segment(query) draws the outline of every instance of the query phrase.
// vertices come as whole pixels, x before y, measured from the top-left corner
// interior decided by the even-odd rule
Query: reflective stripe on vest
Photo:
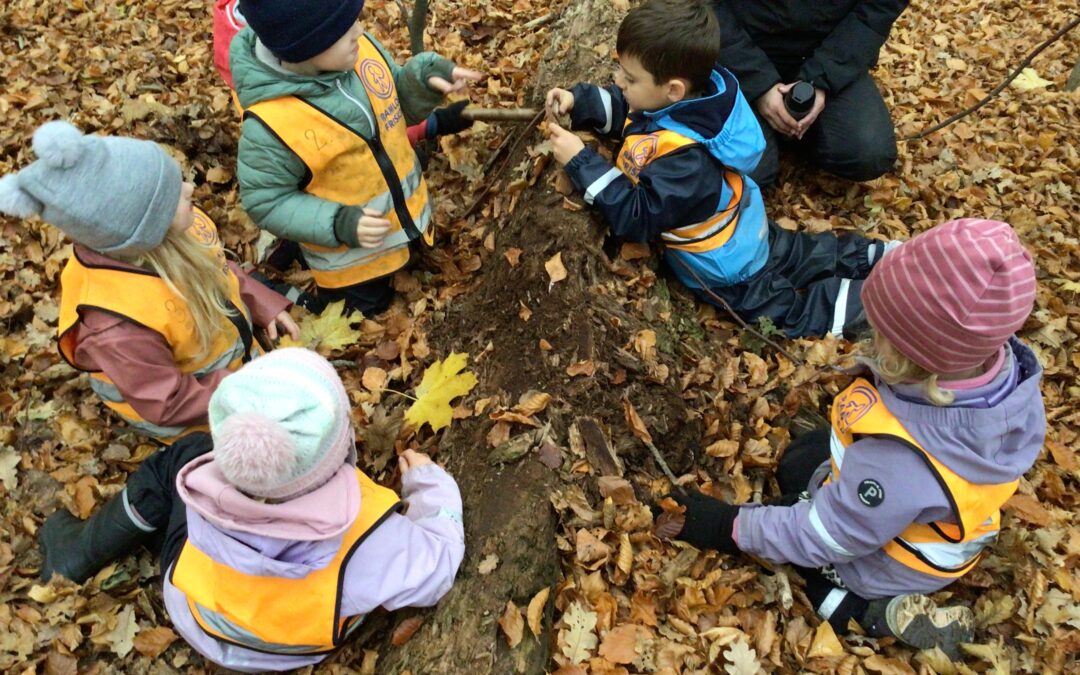
[[[310,180],[302,188],[305,192],[336,203],[373,209],[385,215],[393,227],[379,248],[327,247],[301,242],[305,259],[318,286],[325,288],[341,288],[388,275],[403,267],[409,260],[409,242],[421,238],[428,244],[432,242],[431,212],[427,188],[418,159],[408,140],[405,121],[390,68],[370,37],[366,35],[360,38],[355,75],[362,83],[373,113],[371,139],[365,139],[345,124],[303,97],[290,96],[255,103],[244,113],[259,120],[304,163],[310,173]],[[338,81],[339,93],[367,114],[366,108]]]
[[[194,222],[187,234],[206,246],[208,254],[219,261],[228,280],[231,304],[244,315],[218,333],[207,351],[199,350],[187,304],[155,274],[147,270],[91,265],[79,259],[77,249],[61,273],[61,296],[58,332],[60,353],[69,364],[82,371],[73,359],[77,346],[75,328],[85,310],[93,309],[119,316],[132,323],[154,331],[162,336],[172,351],[175,363],[181,372],[199,377],[222,368],[233,370],[261,352],[257,344],[251,341],[252,327],[250,315],[240,296],[238,280],[228,266],[216,227],[205,213],[196,208]],[[115,385],[104,373],[89,371],[91,387],[105,403],[131,426],[166,443],[193,432],[208,430],[205,425],[187,427],[158,425],[146,420],[127,403]]]
[[[751,194],[745,190],[741,174],[724,168],[724,180],[731,191],[731,197],[727,204],[719,204],[716,213],[705,221],[665,231],[661,235],[662,242],[669,248],[696,253],[700,253],[720,248],[730,240],[735,231],[740,212],[748,203]],[[625,137],[616,162],[618,169],[636,185],[642,170],[652,161],[697,142],[671,130],[660,130],[647,134],[638,134]],[[632,124],[628,118],[626,125]]]
[[[280,654],[316,654],[332,651],[361,623],[363,616],[341,617],[341,602],[345,572],[352,556],[369,534],[402,505],[395,492],[375,483],[358,469],[356,474],[361,490],[360,512],[342,538],[338,551],[327,565],[300,578],[290,578],[249,575],[218,562],[201,551],[189,540],[184,545],[169,579],[186,596],[189,608],[196,621],[207,634],[221,641],[259,651]]]
[[[899,535],[882,548],[888,555],[911,569],[937,577],[956,578],[968,572],[978,561],[985,546],[995,540],[999,527],[1001,506],[1016,490],[1019,481],[986,485],[971,483],[940,462],[914,438],[885,406],[877,389],[865,379],[859,378],[835,399],[832,407],[831,474],[826,482],[839,479],[846,453],[859,436],[893,439],[914,452],[927,464],[949,501],[956,522],[912,523]]]

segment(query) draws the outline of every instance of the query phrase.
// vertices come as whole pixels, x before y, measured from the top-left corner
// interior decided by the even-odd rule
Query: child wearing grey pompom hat
[[[73,252],[62,273],[58,349],[69,364],[90,374],[91,388],[132,427],[167,443],[206,425],[208,399],[223,377],[260,352],[252,337],[252,326],[264,327],[273,339],[280,329],[295,335],[298,329],[287,312],[290,302],[247,276],[233,263],[227,263],[214,223],[190,202],[194,187],[182,179],[179,165],[156,143],[136,139],[85,135],[67,121],[44,123],[33,135],[33,149],[39,159],[18,172],[0,177],[0,213],[24,219],[36,216],[62,230],[74,241]]]

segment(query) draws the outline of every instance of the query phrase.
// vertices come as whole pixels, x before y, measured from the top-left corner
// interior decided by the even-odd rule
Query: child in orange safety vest
[[[401,454],[402,495],[379,485],[358,469],[348,394],[330,362],[311,350],[283,347],[252,362],[224,379],[210,400],[210,434],[193,434],[143,462],[120,494],[87,521],[67,528],[62,538],[48,525],[67,511],[51,516],[42,530],[43,578],[58,573],[80,582],[142,542],[159,547],[164,602],[176,631],[207,659],[223,667],[244,672],[280,671],[316,664],[345,642],[371,610],[434,605],[450,588],[465,552],[461,497],[454,479],[425,455],[408,450]]]
[[[805,592],[818,614],[842,632],[853,619],[872,636],[891,636],[920,649],[938,647],[956,659],[960,643],[972,640],[974,620],[970,607],[939,608],[928,596],[971,571],[988,551],[1000,528],[1000,510],[1041,451],[1047,425],[1039,386],[1042,370],[1034,353],[1014,336],[1032,310],[1037,286],[1032,259],[1007,223],[965,218],[940,225],[899,246],[874,267],[862,289],[862,300],[874,335],[863,360],[870,370],[833,399],[830,427],[798,437],[780,459],[776,477],[784,497],[772,505],[730,505],[699,492],[672,496],[686,507],[680,538],[700,547],[753,554],[774,563],[790,563],[806,581]]]
[[[194,186],[183,181],[179,165],[156,143],[132,139],[86,135],[65,121],[45,123],[32,137],[38,160],[17,173],[0,178],[0,212],[26,219],[34,214],[62,230],[76,243],[60,277],[59,352],[74,368],[90,373],[90,386],[130,427],[167,443],[206,426],[208,398],[223,377],[261,352],[252,335],[253,326],[264,327],[273,340],[280,330],[296,336],[299,330],[287,312],[290,301],[249,278],[235,263],[227,262],[214,223],[190,202]]]
[[[329,302],[344,300],[347,309],[371,314],[385,310],[393,296],[392,276],[409,263],[412,247],[432,243],[432,211],[420,163],[405,128],[424,120],[445,95],[482,76],[426,51],[399,67],[359,22],[364,0],[239,0],[238,9],[247,25],[230,40],[230,63],[233,88],[244,115],[237,159],[237,174],[243,206],[259,227],[283,239],[299,242],[303,263],[310,269],[316,286],[315,301],[304,301],[314,312]]]

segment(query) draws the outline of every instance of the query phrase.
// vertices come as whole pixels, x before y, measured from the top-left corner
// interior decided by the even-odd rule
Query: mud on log
[[[596,419],[627,469],[661,475],[645,449],[631,435],[624,420],[622,398],[630,399],[677,470],[688,468],[701,433],[700,424],[687,411],[674,378],[662,378],[639,362],[628,347],[641,329],[668,330],[658,317],[653,325],[627,311],[606,290],[615,283],[612,261],[604,251],[604,231],[587,213],[562,209],[562,197],[549,187],[555,167],[551,166],[523,198],[510,221],[496,225],[498,249],[485,260],[478,287],[449,310],[443,323],[428,332],[438,353],[465,351],[478,356],[472,366],[479,378],[478,396],[500,396],[511,402],[530,389],[547,392],[554,398],[546,412],[557,445],[567,446],[570,427],[584,415]],[[524,609],[536,593],[560,580],[555,517],[548,497],[568,474],[542,466],[534,452],[509,465],[490,465],[485,437],[493,423],[476,417],[454,426],[442,440],[438,454],[460,483],[464,500],[467,553],[453,589],[426,618],[418,633],[401,648],[381,647],[380,673],[544,673],[550,662],[552,606],[546,607],[545,634],[537,641],[526,627],[524,640],[510,650],[497,622],[509,600]],[[584,0],[569,7],[553,29],[553,39],[532,97],[539,104],[548,87],[610,79],[616,28],[621,17],[608,0]],[[543,263],[559,251],[569,276],[552,286]],[[598,365],[593,377],[569,377],[566,366],[586,359]],[[479,562],[492,553],[499,557],[499,565],[485,576],[478,573]],[[509,265],[502,253],[512,246],[525,251],[516,267]],[[519,316],[523,304],[533,313],[527,322]],[[553,347],[547,352],[539,348],[541,338]],[[509,165],[514,166],[525,157],[523,150]],[[597,498],[594,482],[585,489]]]

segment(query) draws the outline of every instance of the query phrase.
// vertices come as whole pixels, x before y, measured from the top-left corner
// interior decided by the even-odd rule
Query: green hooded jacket
[[[356,246],[354,228],[342,228],[343,239],[335,235],[335,220],[343,205],[303,192],[300,187],[307,171],[303,162],[257,119],[243,120],[237,160],[237,173],[243,207],[259,227],[286,239],[333,247],[345,243]],[[349,125],[352,130],[366,138],[372,138],[372,110],[364,87],[354,72],[328,72],[315,76],[302,76],[284,70],[277,59],[261,44],[250,27],[236,34],[229,51],[235,90],[241,106],[245,109],[259,102],[291,95],[302,96]],[[417,55],[400,67],[379,43],[372,39],[391,69],[406,122],[410,125],[420,122],[442,101],[443,95],[427,87],[428,78],[438,76],[451,81],[453,63],[429,51]],[[359,217],[359,207],[346,215]]]

